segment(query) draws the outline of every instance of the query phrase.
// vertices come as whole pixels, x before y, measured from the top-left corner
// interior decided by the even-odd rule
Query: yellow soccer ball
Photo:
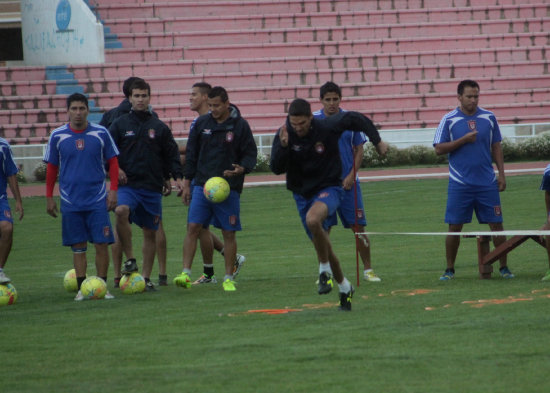
[[[96,276],[92,276],[87,278],[82,282],[80,290],[85,299],[103,299],[107,291],[107,286],[104,280]]]
[[[224,178],[220,177],[211,177],[205,184],[203,190],[205,197],[210,201],[214,203],[221,203],[227,199],[230,193],[230,188],[228,182]]]

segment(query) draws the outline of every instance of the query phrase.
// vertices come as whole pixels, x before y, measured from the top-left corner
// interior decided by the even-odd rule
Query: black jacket
[[[120,152],[118,159],[120,168],[125,171],[128,179],[127,185],[134,188],[141,188],[157,192],[162,192],[164,180],[171,177],[175,179],[182,178],[182,171],[179,156],[178,147],[168,126],[149,111],[139,112],[130,111],[130,113],[118,117],[112,124],[109,130]]]
[[[249,173],[255,167],[257,159],[257,147],[249,125],[235,106],[231,105],[229,118],[224,122],[220,124],[209,113],[197,118],[189,136],[187,145],[186,162],[184,173],[185,179],[194,180],[196,185],[202,186],[211,177],[217,176],[222,177],[224,170],[234,170],[233,164],[237,164],[245,168],[245,173]],[[226,178],[232,190],[242,192],[245,174]]]
[[[124,99],[117,107],[111,109],[103,114],[101,121],[98,123],[108,129],[114,121],[119,117],[130,112],[132,106],[128,99]]]
[[[288,146],[282,148],[278,133],[273,140],[270,162],[270,167],[275,174],[286,173],[286,181],[287,189],[308,199],[312,198],[321,190],[327,187],[342,185],[341,174],[341,162],[339,152],[338,139],[345,130],[358,131],[363,131],[375,146],[381,141],[379,133],[370,119],[357,112],[348,111],[336,114],[325,119],[312,118],[309,133],[304,138],[299,138],[287,119],[286,125],[289,138]]]

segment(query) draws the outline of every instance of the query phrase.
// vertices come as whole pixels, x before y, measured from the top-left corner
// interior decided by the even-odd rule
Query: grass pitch
[[[290,193],[279,186],[245,189],[241,199],[243,231],[238,234],[239,251],[247,256],[235,293],[224,293],[220,284],[201,286],[186,290],[170,285],[153,294],[125,295],[112,288],[112,268],[108,285],[116,300],[73,302],[74,294],[65,292],[61,279],[72,263],[70,249],[61,246],[60,221],[45,214],[45,198],[25,198],[25,219],[15,225],[14,245],[6,270],[20,294],[16,305],[0,308],[1,392],[346,392],[548,392],[550,387],[546,373],[550,358],[550,336],[547,311],[550,305],[550,284],[539,281],[548,266],[545,250],[531,240],[509,254],[509,266],[518,278],[506,281],[494,273],[492,280],[478,280],[476,239],[463,239],[457,261],[455,279],[447,283],[438,280],[445,267],[443,237],[397,236],[371,236],[373,266],[382,283],[361,282],[355,293],[352,313],[337,312],[337,291],[325,296],[316,295],[317,263],[314,250],[303,231]],[[443,222],[447,180],[363,182],[369,231],[391,232],[447,231]],[[506,229],[538,229],[545,219],[544,194],[538,190],[540,176],[508,177],[508,189],[501,196]],[[181,270],[181,248],[186,222],[186,209],[173,194],[164,201],[164,223],[169,240],[169,281]],[[337,226],[332,232],[333,245],[349,279],[355,283],[355,247],[352,232]],[[199,253],[195,259],[193,279],[202,273],[202,263]],[[134,247],[137,252],[141,246],[141,234],[134,226]],[[94,273],[93,246],[89,246],[89,273]],[[222,274],[222,257],[215,255],[216,273]],[[464,230],[487,230],[487,226],[468,224]],[[288,309],[287,313],[271,314],[261,311]]]

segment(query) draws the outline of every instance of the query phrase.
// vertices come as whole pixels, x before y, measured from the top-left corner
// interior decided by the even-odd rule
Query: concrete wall
[[[21,17],[24,61],[24,65],[56,65],[104,63],[105,59],[104,52],[104,36],[103,27],[83,0],[21,0]]]

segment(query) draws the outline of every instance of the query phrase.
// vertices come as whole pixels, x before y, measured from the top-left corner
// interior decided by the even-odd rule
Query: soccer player
[[[478,106],[480,88],[478,82],[471,80],[463,80],[457,86],[457,97],[460,105],[454,110],[444,115],[436,131],[433,144],[437,155],[448,154],[449,172],[448,195],[445,218],[449,232],[461,232],[464,224],[471,222],[473,210],[479,222],[488,224],[491,231],[503,231],[503,220],[499,192],[506,190],[506,182],[500,129],[496,118],[493,113]],[[448,235],[445,242],[447,267],[440,280],[451,280],[455,274],[454,266],[460,242],[460,236]],[[500,260],[500,275],[508,280],[514,277],[507,265],[507,258],[505,254]],[[506,241],[505,236],[494,236],[493,240],[495,247]],[[498,172],[497,177],[492,165],[495,161]]]
[[[298,98],[290,104],[286,123],[280,128],[273,141],[270,164],[272,171],[276,174],[286,173],[286,186],[293,194],[302,222],[307,234],[313,243],[319,263],[319,294],[329,293],[332,289],[332,278],[327,274],[331,270],[339,286],[340,310],[351,311],[351,301],[354,291],[353,287],[343,274],[339,261],[332,248],[328,230],[332,219],[340,205],[343,193],[341,174],[342,168],[339,152],[338,141],[344,130],[361,131],[366,133],[372,143],[376,146],[381,143],[380,135],[371,120],[359,113],[351,111],[339,113],[324,119],[315,118],[312,113],[310,104],[306,100]],[[378,150],[384,156],[387,146],[383,143]]]
[[[4,268],[11,250],[13,241],[13,219],[8,201],[7,186],[9,186],[15,200],[15,211],[19,213],[19,220],[23,220],[24,212],[21,196],[17,179],[18,168],[13,158],[13,154],[9,144],[5,139],[0,138],[0,232],[0,284],[7,284],[12,280],[4,273]]]
[[[544,172],[541,184],[540,189],[545,191],[546,218],[546,221],[542,229],[545,230],[550,230],[550,163],[546,168]],[[541,281],[550,281],[550,236],[545,236],[546,249],[548,254],[549,269],[543,277]]]
[[[162,218],[162,206],[161,201],[165,180],[172,176],[176,181],[176,186],[179,191],[182,187],[182,175],[178,149],[170,128],[150,111],[151,90],[149,84],[143,80],[138,80],[131,85],[129,99],[132,106],[130,113],[123,115],[115,120],[109,130],[120,151],[119,187],[118,204],[115,210],[116,218],[116,228],[123,251],[127,258],[122,274],[128,274],[138,270],[137,263],[133,253],[131,222],[135,223],[142,228],[144,238],[142,250],[143,254],[143,265],[142,274],[146,281],[146,291],[156,291],[150,279],[156,248],[156,233]]]
[[[108,129],[115,119],[121,116],[129,113],[132,109],[132,105],[129,99],[130,95],[130,88],[133,83],[138,80],[144,80],[141,78],[132,76],[126,79],[123,83],[123,92],[125,99],[116,107],[106,112],[103,116],[99,124]],[[167,273],[166,269],[167,259],[167,245],[166,236],[161,220],[155,236],[156,242],[156,252],[159,264],[159,286],[167,286]],[[114,271],[115,276],[114,281],[115,287],[118,288],[121,277],[122,255],[122,251],[116,230],[114,231],[115,241],[111,247]],[[171,182],[166,178],[162,195],[167,196],[171,194]],[[153,110],[151,113],[158,118],[158,116]]]
[[[340,156],[342,165],[342,185],[344,189],[343,199],[337,211],[344,228],[350,228],[353,233],[363,233],[367,224],[363,204],[360,182],[354,169],[360,168],[363,159],[364,145],[368,140],[363,132],[344,131],[338,140]],[[333,82],[326,82],[320,89],[320,98],[323,108],[313,113],[316,118],[323,119],[345,111],[340,106],[342,95],[340,87]],[[364,266],[363,279],[372,282],[382,281],[374,272],[371,266],[370,242],[366,234],[361,234],[357,243],[358,250]],[[381,140],[376,146],[377,150],[383,149],[387,150],[387,144]]]
[[[47,163],[46,185],[47,213],[53,217],[57,217],[58,210],[53,194],[56,179],[59,172],[59,186],[61,198],[60,207],[62,215],[62,245],[71,247],[78,288],[78,292],[74,300],[79,301],[84,300],[79,288],[86,277],[87,263],[86,254],[88,241],[94,243],[96,254],[95,260],[97,275],[106,282],[109,262],[108,244],[115,242],[108,212],[115,208],[117,202],[118,150],[108,131],[103,127],[87,121],[89,110],[87,97],[79,93],[74,93],[67,98],[69,122],[51,132],[43,160]],[[106,184],[105,161],[109,166],[109,172],[111,180],[109,191]],[[105,299],[114,298],[108,291]]]
[[[201,230],[199,235],[199,239],[201,251],[203,258],[203,273],[193,284],[199,284],[216,283],[217,281],[214,274],[213,255],[214,250],[218,251],[223,257],[224,253],[224,244],[215,234],[206,227]],[[212,89],[211,85],[205,82],[197,82],[192,87],[190,97],[190,109],[198,113],[199,116],[209,113],[208,102],[208,94]],[[233,277],[236,278],[240,271],[246,259],[245,256],[237,253],[234,265]],[[180,146],[180,152],[182,159],[182,164],[184,166],[186,150],[186,146]],[[196,119],[192,122],[189,133],[193,132],[194,126]]]
[[[215,226],[221,228],[224,241],[225,274],[222,287],[226,291],[235,291],[234,272],[234,264],[237,254],[236,231],[241,231],[240,216],[240,194],[243,188],[245,174],[250,172],[256,164],[257,156],[257,148],[249,124],[240,114],[236,106],[230,104],[227,92],[224,87],[213,87],[208,96],[208,105],[210,112],[197,118],[188,141],[188,154],[184,171],[184,185],[182,200],[189,207],[187,231],[183,246],[183,272],[173,280],[176,285],[187,288],[191,285],[190,275],[193,258],[196,251],[196,243],[202,229],[214,220]],[[204,183],[210,178],[216,176],[225,177],[231,189],[228,199],[223,202],[215,204],[207,200],[203,193]]]

